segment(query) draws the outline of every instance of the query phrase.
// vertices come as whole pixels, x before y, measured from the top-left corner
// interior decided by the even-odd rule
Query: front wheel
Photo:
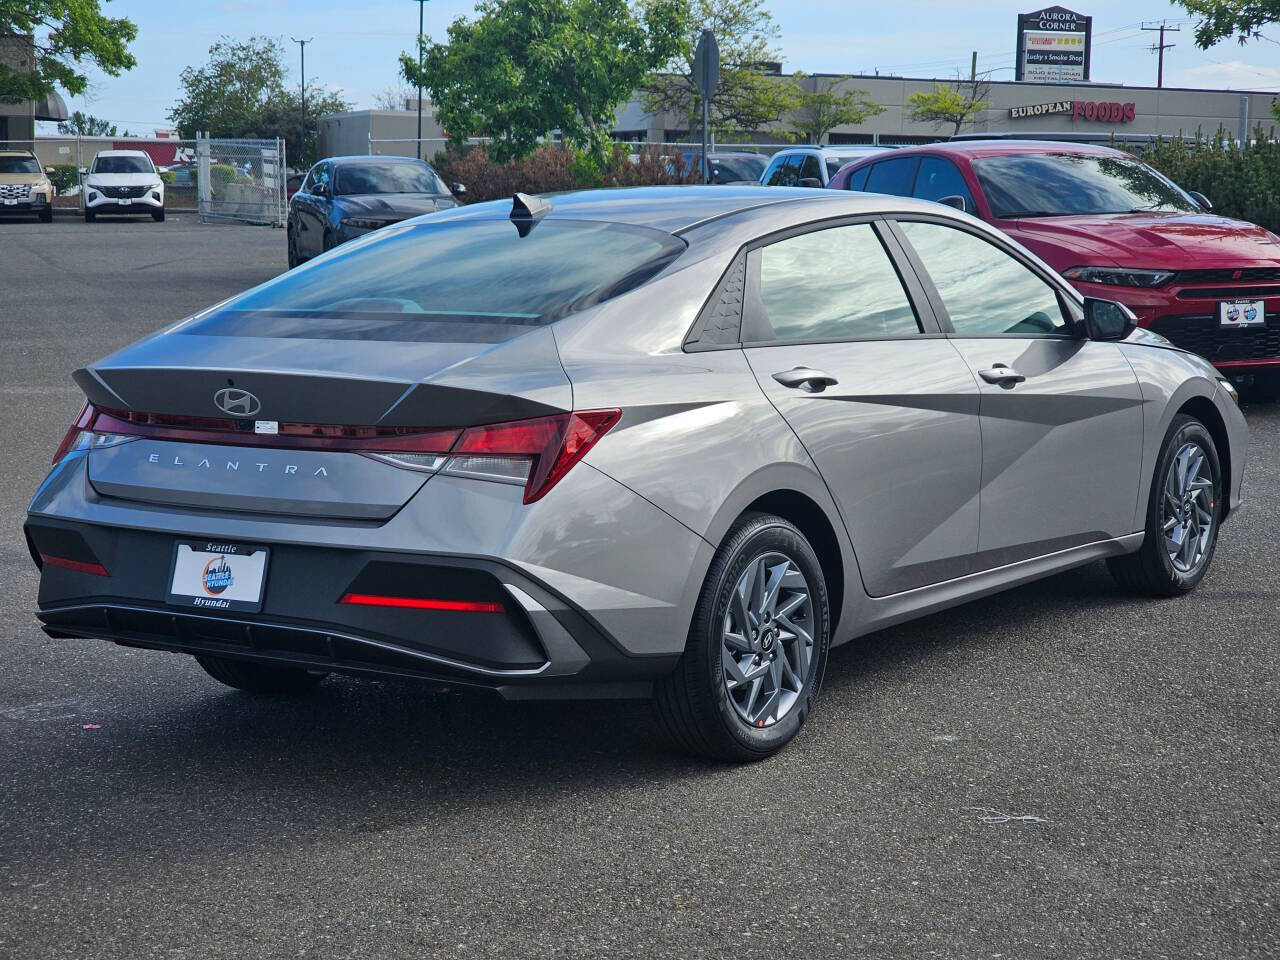
[[[225,685],[252,693],[268,695],[283,695],[304,693],[310,691],[328,675],[324,672],[316,673],[302,669],[208,655],[198,655],[194,658],[209,675]]]
[[[152,212],[152,217],[155,222],[163,222],[165,219],[165,211],[163,207]]]
[[[287,226],[287,261],[289,269],[293,269],[299,265],[301,261],[298,253],[296,236],[292,226]]]
[[[84,219],[87,224],[95,221],[96,215],[94,211],[85,209],[84,214]]]
[[[1216,547],[1223,495],[1220,465],[1214,440],[1200,420],[1178,414],[1170,426],[1156,468],[1149,497],[1143,545],[1135,554],[1108,559],[1108,567],[1119,584],[1134,593],[1151,596],[1176,596],[1191,591],[1206,574]]]
[[[674,672],[656,684],[655,699],[660,724],[681,748],[699,755],[734,761],[761,760],[778,751],[797,734],[816,704],[828,655],[830,623],[825,577],[815,553],[801,531],[781,517],[749,513],[731,531],[715,556],[703,585],[684,652]]]
[[[51,206],[47,206],[40,211],[39,218],[42,223],[51,223],[53,219],[53,211]]]

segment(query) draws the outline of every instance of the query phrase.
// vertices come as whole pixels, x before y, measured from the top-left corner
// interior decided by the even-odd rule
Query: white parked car
[[[164,221],[164,184],[149,155],[141,150],[105,150],[96,154],[90,168],[80,170],[84,178],[84,215],[86,222],[92,222],[98,213],[121,214],[148,213],[157,221]]]

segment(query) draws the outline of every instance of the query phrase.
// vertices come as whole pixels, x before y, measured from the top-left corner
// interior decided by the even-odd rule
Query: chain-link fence
[[[283,140],[234,140],[202,138],[196,139],[195,170],[199,217],[202,222],[232,221],[280,226],[285,225],[287,208],[285,144]]]

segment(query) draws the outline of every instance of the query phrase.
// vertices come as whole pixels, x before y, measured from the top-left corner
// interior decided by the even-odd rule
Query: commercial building
[[[39,120],[64,121],[68,118],[67,107],[61,96],[54,92],[39,101],[0,102],[0,147],[32,147],[35,135],[35,122]],[[29,72],[34,64],[34,41],[32,36],[19,34],[0,34],[0,62],[12,71]]]

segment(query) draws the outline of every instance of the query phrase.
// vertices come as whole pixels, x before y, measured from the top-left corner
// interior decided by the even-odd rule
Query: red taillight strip
[[[348,592],[341,597],[340,604],[356,605],[461,612],[503,613],[505,608],[499,602],[458,601],[370,594]]]
[[[415,427],[358,426],[280,422],[275,434],[259,434],[237,426],[237,421],[213,418],[169,416],[103,409],[94,409],[87,427],[95,432],[202,443],[289,448],[336,450],[361,450],[391,452],[445,453],[453,446],[462,431],[456,428],[446,429]]]
[[[110,576],[102,564],[73,560],[53,555],[41,553],[40,556],[43,564],[87,574],[104,577]]]

